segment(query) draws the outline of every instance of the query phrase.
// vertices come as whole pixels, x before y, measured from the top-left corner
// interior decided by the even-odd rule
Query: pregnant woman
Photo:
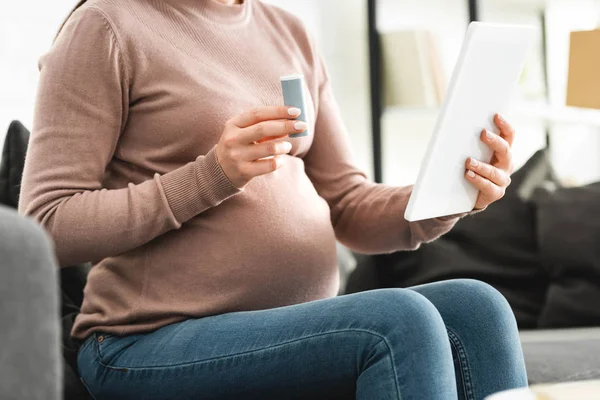
[[[258,0],[91,0],[80,3],[61,30],[50,52],[40,59],[41,76],[33,132],[26,163],[20,209],[40,222],[54,239],[58,262],[63,266],[92,260],[94,264],[85,289],[85,300],[71,334],[82,342],[78,357],[79,373],[94,399],[119,399],[480,399],[495,391],[526,386],[526,375],[515,320],[505,299],[491,287],[477,281],[455,280],[406,289],[386,289],[339,297],[335,239],[357,252],[380,253],[413,249],[446,233],[462,215],[411,223],[402,219],[412,187],[394,187],[371,183],[353,162],[346,134],[323,61],[298,18]],[[496,152],[491,164],[465,159],[465,178],[480,190],[476,210],[500,199],[510,181],[513,129],[497,115],[499,135],[483,132],[480,139]],[[291,138],[287,135],[304,131],[306,123],[294,121],[301,110],[282,106],[279,76],[303,73],[309,93],[310,136]]]

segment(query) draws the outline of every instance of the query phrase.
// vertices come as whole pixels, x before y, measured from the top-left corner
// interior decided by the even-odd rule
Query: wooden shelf
[[[550,106],[545,104],[533,103],[523,103],[514,105],[510,111],[516,116],[529,117],[544,120],[548,123],[561,124],[586,125],[600,127],[600,110],[579,108],[564,106]]]
[[[564,106],[550,106],[543,103],[530,102],[514,103],[508,114],[512,114],[516,117],[528,118],[542,120],[552,124],[562,124],[585,125],[589,126],[600,127],[600,110],[579,108]],[[438,107],[389,107],[385,109],[383,117],[416,117],[420,116],[429,117],[436,117],[440,110]]]
[[[480,0],[480,6],[485,7],[486,3],[494,3],[498,4],[499,3],[506,7],[516,7],[534,9],[541,9],[545,8],[547,4],[547,0]]]

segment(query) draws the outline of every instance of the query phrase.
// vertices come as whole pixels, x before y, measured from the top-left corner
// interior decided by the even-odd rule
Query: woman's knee
[[[409,335],[416,333],[424,336],[431,335],[445,338],[446,334],[444,322],[436,307],[425,297],[415,292],[404,289],[379,289],[351,296],[356,296],[352,313],[355,321],[360,321],[368,329],[372,329],[383,335],[394,334],[402,334]]]
[[[453,303],[459,302],[463,304],[461,308],[462,312],[468,312],[473,320],[482,320],[491,322],[495,325],[504,324],[514,325],[514,315],[509,304],[503,295],[496,289],[492,286],[479,280],[467,279],[457,279],[439,283],[446,285],[444,289],[448,292],[449,296],[454,299]]]
[[[503,311],[510,308],[509,304],[503,295],[499,291],[489,284],[482,281],[471,279],[459,279],[448,282],[452,285],[460,292],[460,294],[468,299],[492,308]]]

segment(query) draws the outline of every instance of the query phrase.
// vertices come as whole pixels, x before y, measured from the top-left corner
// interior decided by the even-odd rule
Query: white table
[[[578,382],[549,385],[534,386],[528,389],[524,389],[512,390],[500,393],[487,397],[486,400],[596,400],[600,399],[600,381],[587,381],[585,382]]]

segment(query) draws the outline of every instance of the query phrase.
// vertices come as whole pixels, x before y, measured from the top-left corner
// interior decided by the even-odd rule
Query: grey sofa
[[[60,337],[57,270],[50,242],[42,230],[33,222],[18,216],[15,211],[0,206],[0,381],[0,400],[57,400],[61,398],[62,378],[62,370],[60,350]]]
[[[528,372],[528,376],[530,384],[557,382],[564,382],[595,379],[600,379],[600,328],[576,328],[572,329],[536,330],[521,331],[521,339]]]

